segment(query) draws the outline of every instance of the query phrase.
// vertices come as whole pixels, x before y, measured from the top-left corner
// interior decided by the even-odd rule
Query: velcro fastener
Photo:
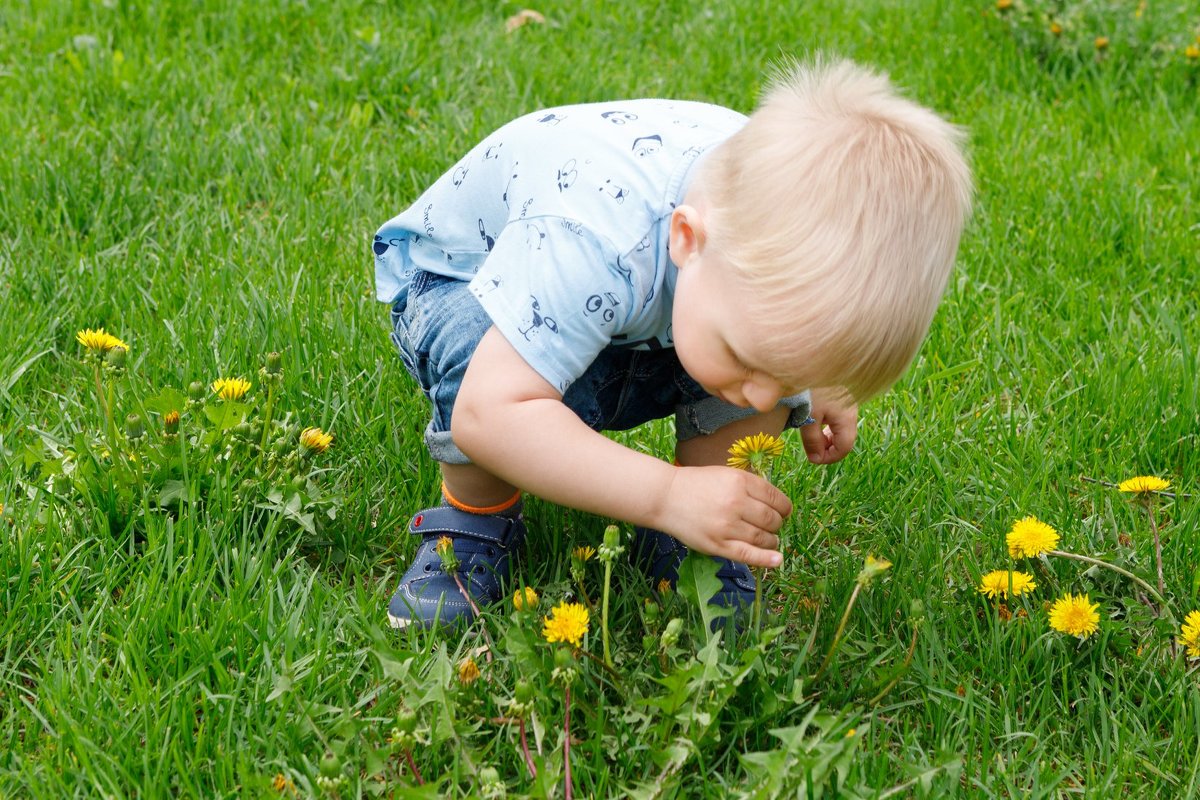
[[[448,506],[440,506],[424,510],[415,515],[409,524],[409,533],[424,536],[444,534],[453,534],[507,546],[513,531],[517,525],[517,519],[502,516],[473,514]]]

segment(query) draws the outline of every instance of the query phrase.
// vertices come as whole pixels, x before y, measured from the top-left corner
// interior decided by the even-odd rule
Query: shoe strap
[[[409,533],[425,537],[436,536],[440,534],[451,534],[494,543],[507,547],[515,532],[520,526],[519,518],[513,518],[502,516],[473,514],[448,506],[439,506],[418,512],[409,523]]]

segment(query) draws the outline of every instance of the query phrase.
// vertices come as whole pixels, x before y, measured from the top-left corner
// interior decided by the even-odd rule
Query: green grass
[[[886,69],[908,92],[969,129],[979,197],[956,275],[924,349],[897,390],[866,408],[856,453],[823,470],[792,456],[778,483],[797,503],[769,598],[787,627],[748,667],[753,644],[706,652],[703,629],[689,625],[667,670],[642,652],[644,587],[622,569],[613,622],[621,690],[588,661],[573,694],[573,771],[580,796],[729,796],[751,791],[756,770],[738,754],[764,750],[791,759],[777,774],[810,776],[813,795],[1012,797],[1190,797],[1200,792],[1200,675],[1169,645],[1177,630],[1151,618],[1128,584],[1058,559],[1039,569],[1027,619],[1006,622],[974,591],[980,574],[1009,564],[1002,538],[1014,519],[1033,513],[1062,532],[1064,550],[1102,556],[1152,577],[1152,546],[1144,514],[1113,489],[1083,480],[1161,474],[1190,496],[1160,503],[1167,591],[1177,617],[1200,606],[1197,476],[1200,466],[1200,185],[1196,152],[1200,69],[1181,55],[1200,17],[1153,3],[1143,24],[1123,5],[1104,6],[1056,41],[1036,16],[1000,16],[988,2],[547,3],[548,24],[503,32],[516,3],[57,2],[0,3],[0,444],[7,466],[0,478],[0,796],[266,796],[280,773],[303,795],[317,794],[318,764],[330,748],[342,754],[343,796],[411,796],[412,778],[388,737],[400,706],[418,709],[425,746],[415,756],[434,795],[480,796],[480,768],[494,765],[511,795],[549,796],[561,779],[561,691],[548,683],[551,655],[503,610],[488,616],[499,651],[474,689],[458,690],[452,668],[481,640],[395,634],[384,625],[384,606],[412,548],[406,519],[436,496],[437,473],[420,446],[425,410],[388,343],[386,308],[373,300],[370,235],[491,128],[540,106],[626,96],[679,96],[750,109],[771,58],[828,49]],[[268,350],[285,353],[282,404],[301,422],[335,432],[322,484],[341,499],[337,517],[314,537],[228,491],[183,514],[146,513],[115,525],[101,495],[49,493],[52,480],[24,459],[32,444],[103,432],[88,371],[80,368],[76,330],[103,326],[133,345],[116,403],[119,419],[160,388],[256,372]],[[554,600],[569,587],[569,548],[598,541],[606,521],[531,501],[529,583]],[[496,724],[517,673],[537,676],[543,781],[527,778],[511,726]],[[1042,603],[1069,589],[1101,602],[1102,630],[1080,645],[1047,629]],[[860,595],[831,671],[811,681],[867,553],[892,559],[894,568]],[[870,702],[904,660],[914,598],[925,606],[911,665],[878,703]],[[665,455],[671,432],[656,424],[623,441]],[[766,730],[795,726],[810,737],[789,750]],[[1112,41],[1100,60],[1085,46],[1098,34]],[[679,597],[666,612],[689,614]]]

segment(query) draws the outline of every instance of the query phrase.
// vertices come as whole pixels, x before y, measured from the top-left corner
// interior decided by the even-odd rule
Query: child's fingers
[[[818,464],[823,463],[826,451],[832,443],[832,439],[827,433],[824,427],[818,423],[806,425],[800,428],[801,437],[804,448],[810,462]]]
[[[737,541],[730,546],[725,557],[752,566],[771,568],[778,567],[782,562],[782,554],[776,549],[766,549],[758,547],[745,541]]]

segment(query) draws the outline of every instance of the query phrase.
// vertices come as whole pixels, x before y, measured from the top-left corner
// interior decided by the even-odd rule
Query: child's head
[[[696,203],[703,231],[698,243],[707,260],[727,265],[750,305],[736,312],[756,320],[758,365],[786,386],[804,387],[812,381],[846,387],[860,402],[885,390],[904,372],[924,337],[945,286],[971,204],[971,175],[960,148],[964,134],[933,112],[897,95],[886,77],[845,61],[791,66],[777,74],[748,123],[704,160],[687,201]]]

